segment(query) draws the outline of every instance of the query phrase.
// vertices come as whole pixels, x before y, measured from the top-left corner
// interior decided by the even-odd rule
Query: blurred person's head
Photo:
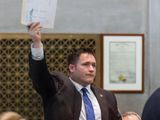
[[[123,114],[122,115],[122,120],[141,120],[141,118],[137,113],[133,112],[127,112]]]
[[[25,120],[22,116],[15,112],[4,112],[0,114],[0,120]]]

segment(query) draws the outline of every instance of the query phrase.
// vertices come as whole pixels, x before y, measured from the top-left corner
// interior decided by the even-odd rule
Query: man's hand
[[[41,45],[41,29],[42,27],[39,22],[35,22],[31,23],[28,27],[28,30],[29,34],[33,41],[33,47],[35,48],[39,48]]]

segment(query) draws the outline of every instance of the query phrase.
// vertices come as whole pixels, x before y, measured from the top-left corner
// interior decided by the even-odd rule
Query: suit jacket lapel
[[[107,102],[103,93],[97,89],[92,85],[91,88],[96,97],[98,102],[100,106],[101,112],[102,120],[107,120],[109,116],[108,111],[109,113],[108,108]]]
[[[82,99],[80,94],[75,87],[71,81],[67,78],[66,77],[65,84],[67,84],[67,86],[70,86],[68,88],[70,92],[71,93],[67,93],[71,95],[70,97],[74,98],[72,100],[72,104],[71,102],[72,106],[73,120],[79,120],[79,118],[81,110]]]
[[[74,120],[79,120],[80,113],[81,111],[82,99],[80,94],[76,89],[75,87],[74,90],[74,99],[73,104],[74,102],[73,112]]]

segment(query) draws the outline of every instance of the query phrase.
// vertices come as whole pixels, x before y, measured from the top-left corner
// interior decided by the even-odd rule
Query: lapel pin
[[[100,97],[103,97],[102,93],[101,95],[100,93]]]

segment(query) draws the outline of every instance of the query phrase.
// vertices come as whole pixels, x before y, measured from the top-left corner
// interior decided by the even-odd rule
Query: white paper
[[[136,43],[134,42],[110,42],[110,74],[110,82],[115,83],[136,83]]]
[[[29,25],[32,22],[40,22],[40,24],[41,24],[43,28],[53,28],[54,26],[55,16],[56,14],[57,0],[23,0],[22,5],[22,6],[21,23],[25,25]]]

